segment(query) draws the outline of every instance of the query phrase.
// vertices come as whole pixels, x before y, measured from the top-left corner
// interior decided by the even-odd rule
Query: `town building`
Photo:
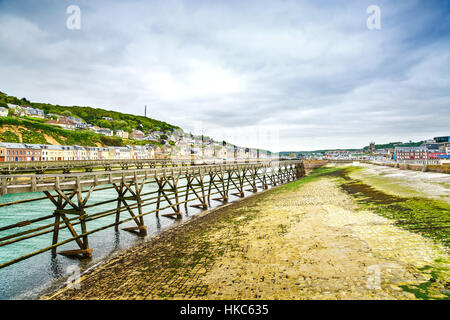
[[[26,114],[23,108],[23,107],[17,105],[11,104],[7,104],[8,108],[12,110],[14,115],[21,117],[26,116]]]
[[[3,146],[0,142],[0,162],[5,162],[6,160],[6,156],[7,150],[6,146]]]
[[[124,139],[128,139],[129,135],[128,132],[121,130],[116,130],[115,134],[116,136]]]
[[[69,116],[71,117],[67,117],[67,119],[75,124],[80,124],[84,122],[79,118],[75,118],[77,117]]]
[[[61,127],[62,128],[69,130],[73,130],[76,128],[75,124],[66,118],[65,117],[61,117],[57,119],[59,120],[49,120],[44,123],[47,124]]]
[[[392,159],[395,151],[393,150],[395,149],[376,149],[373,153],[373,157],[376,159]]]
[[[153,133],[149,133],[145,138],[144,136],[144,140],[151,141],[155,141],[155,142],[159,140],[159,136],[157,136],[157,135]]]
[[[30,117],[45,118],[45,112],[37,108],[33,108],[28,106],[27,107],[23,107],[23,109],[25,113],[25,115]]]
[[[1,107],[0,108],[0,117],[7,117],[8,115],[9,110],[7,108]]]
[[[4,161],[12,162],[25,161],[41,161],[41,150],[39,145],[28,144],[18,143],[0,143],[0,148],[4,150]]]
[[[409,161],[413,160],[417,161],[424,160],[430,160],[437,159],[439,155],[445,154],[439,147],[438,143],[425,143],[420,146],[416,147],[395,147],[395,157],[397,161]]]
[[[139,130],[133,130],[129,135],[130,139],[139,140],[144,140],[145,136],[143,132]]]
[[[325,154],[325,158],[330,159],[349,159],[351,155],[351,152],[346,150],[330,150],[332,151],[327,151]]]
[[[95,130],[96,133],[101,134],[107,136],[113,136],[113,131],[111,129],[107,128],[97,128],[99,129]]]
[[[450,146],[450,136],[443,136],[439,137],[435,137],[433,138],[434,142],[438,144],[440,149],[445,152],[447,147]]]

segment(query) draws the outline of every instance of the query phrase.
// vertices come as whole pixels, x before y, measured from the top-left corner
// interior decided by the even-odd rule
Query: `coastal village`
[[[91,124],[76,116],[51,113],[46,113],[40,109],[29,106],[6,103],[0,109],[0,117],[7,117],[31,119],[37,119],[48,125],[71,131],[83,131],[87,130],[106,137],[117,137],[132,143],[121,146],[92,146],[49,144],[39,144],[11,142],[0,142],[0,162],[37,161],[94,160],[127,159],[169,159],[192,160],[218,160],[279,159],[347,160],[368,160],[398,163],[431,164],[450,164],[450,136],[444,136],[436,137],[417,143],[410,141],[406,143],[394,142],[380,146],[372,142],[365,148],[353,150],[345,149],[319,151],[315,152],[285,152],[275,153],[265,150],[238,146],[222,141],[216,141],[210,137],[198,136],[184,132],[181,128],[166,130],[141,130],[134,128],[128,131],[120,129],[116,130]],[[103,115],[102,119],[110,123],[116,119]]]
[[[44,124],[59,127],[63,129],[72,131],[81,130],[88,130],[109,137],[115,136],[123,139],[132,140],[135,144],[120,146],[94,146],[37,144],[4,142],[0,142],[0,162],[37,161],[95,160],[126,159],[181,159],[185,160],[212,159],[224,160],[267,159],[275,156],[270,151],[238,146],[222,141],[216,141],[211,138],[203,136],[198,136],[185,132],[181,129],[176,129],[169,131],[146,131],[134,129],[129,132],[122,130],[115,131],[90,124],[77,117],[51,113],[46,114],[43,110],[36,108],[11,104],[7,104],[8,108],[0,107],[0,117],[33,118],[45,120]],[[102,117],[107,121],[114,121],[109,117]]]

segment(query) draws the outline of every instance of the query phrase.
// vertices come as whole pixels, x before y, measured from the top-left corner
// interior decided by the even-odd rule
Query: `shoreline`
[[[198,220],[204,218],[204,217],[217,211],[223,210],[233,205],[239,204],[254,197],[268,192],[284,185],[279,185],[265,190],[258,191],[258,193],[250,194],[243,198],[238,198],[225,204],[221,204],[216,207],[203,211],[189,218],[188,220],[182,221],[178,224],[174,224],[159,232],[147,238],[143,239],[143,241],[135,244],[130,247],[124,248],[103,258],[92,266],[89,267],[80,274],[81,279],[88,276],[102,268],[106,267],[111,264],[120,259],[124,255],[128,255],[140,248],[138,247],[150,245],[157,242],[164,241],[164,237],[170,237],[172,233],[176,232],[177,230],[185,227],[189,224],[194,223]],[[34,300],[51,299],[57,295],[68,286],[67,281],[69,277],[65,277],[64,280],[59,281],[58,283],[46,290],[44,290],[33,299]]]
[[[41,299],[393,299],[416,299],[422,296],[442,299],[445,295],[443,289],[448,281],[448,255],[429,239],[395,225],[395,220],[381,216],[359,205],[354,198],[339,188],[339,176],[322,176],[314,173],[304,178],[204,212],[200,215],[112,258],[81,276],[81,290],[62,289],[42,295]],[[382,278],[380,291],[367,289],[368,266],[377,266]],[[430,275],[429,270],[444,274],[444,278],[427,282]],[[425,293],[420,293],[416,287],[424,283],[431,288]],[[323,172],[333,172],[324,167]]]

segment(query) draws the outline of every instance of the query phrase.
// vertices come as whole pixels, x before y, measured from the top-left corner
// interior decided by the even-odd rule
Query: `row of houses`
[[[96,160],[121,159],[149,159],[162,158],[168,154],[165,149],[155,146],[136,146],[114,147],[91,147],[55,145],[32,144],[16,143],[0,143],[0,162],[38,161]]]
[[[216,159],[224,160],[251,159],[267,159],[276,155],[261,150],[246,148],[242,148],[235,146],[197,147],[192,146],[188,147],[173,146],[173,147],[149,145],[141,146],[107,147],[94,147],[54,145],[15,143],[0,143],[0,162],[44,161],[96,160],[125,159]]]
[[[29,116],[30,117],[45,118],[45,114],[43,110],[37,108],[33,108],[28,106],[22,106],[11,104],[7,104],[8,107],[14,114],[18,116],[23,117]],[[6,115],[1,115],[4,116],[8,116],[7,112]]]
[[[431,160],[440,158],[440,156],[450,154],[450,147],[447,146],[445,151],[442,150],[437,143],[425,143],[420,146],[414,147],[395,147],[395,159],[399,161],[412,160]]]

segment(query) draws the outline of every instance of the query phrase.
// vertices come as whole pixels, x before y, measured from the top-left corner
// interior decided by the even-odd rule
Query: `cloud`
[[[381,9],[382,30],[372,31],[366,28],[366,9],[371,1],[362,1],[357,4],[329,1],[231,1],[223,2],[174,0],[145,2],[78,1],[82,14],[81,30],[67,30],[65,25],[67,1],[17,2],[0,2],[0,91],[34,100],[66,105],[87,105],[143,115],[143,105],[149,106],[151,117],[181,126],[186,130],[204,134],[235,143],[279,151],[362,146],[373,140],[381,143],[396,140],[420,139],[447,134],[450,112],[449,8],[437,1],[422,2],[416,1],[378,1]]]

